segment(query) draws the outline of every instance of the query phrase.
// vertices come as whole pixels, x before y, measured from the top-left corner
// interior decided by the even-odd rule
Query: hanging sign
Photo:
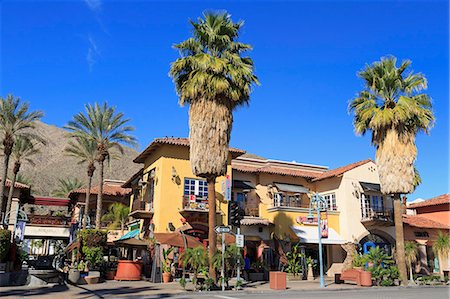
[[[17,243],[18,242],[23,241],[24,237],[25,230],[26,224],[26,222],[21,220],[18,220],[16,224],[15,231],[15,235],[14,237]]]
[[[327,212],[325,211],[320,213],[321,230],[321,234],[322,238],[328,238],[328,221]]]

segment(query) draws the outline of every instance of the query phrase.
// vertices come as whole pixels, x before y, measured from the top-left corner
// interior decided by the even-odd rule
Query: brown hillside
[[[46,146],[41,147],[41,152],[32,158],[36,165],[32,166],[23,162],[20,173],[32,182],[32,195],[50,195],[57,187],[59,178],[78,178],[81,182],[86,182],[86,172],[85,165],[78,164],[76,159],[65,155],[64,150],[66,146],[67,140],[64,129],[50,125],[38,121],[36,128],[37,132],[48,142]],[[111,160],[110,165],[105,165],[105,178],[121,180],[126,180],[141,167],[131,161],[138,155],[137,151],[128,147],[124,147],[125,151],[124,155],[117,160]],[[98,175],[97,171],[94,175],[93,185],[97,185]]]

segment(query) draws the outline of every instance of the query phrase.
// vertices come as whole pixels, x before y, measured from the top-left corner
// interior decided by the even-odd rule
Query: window
[[[184,194],[185,196],[190,195],[194,195],[202,199],[206,199],[208,195],[208,189],[207,182],[203,180],[186,178],[184,180]]]
[[[332,211],[336,211],[337,210],[336,199],[335,193],[331,193],[323,196],[327,203],[327,209]]]
[[[277,207],[283,206],[290,207],[301,207],[301,197],[300,195],[296,195],[286,194],[282,192],[279,192],[274,194],[274,206]]]

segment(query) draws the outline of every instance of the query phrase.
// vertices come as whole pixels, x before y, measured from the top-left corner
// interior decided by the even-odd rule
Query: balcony
[[[132,217],[136,219],[148,219],[152,218],[153,214],[153,205],[152,203],[148,203],[139,199],[134,199],[132,205],[132,210],[129,216]]]
[[[202,199],[196,198],[191,198],[191,196],[183,196],[182,199],[182,211],[189,212],[208,212],[208,207],[207,198],[200,198]]]
[[[393,209],[391,208],[384,208],[380,209],[372,208],[367,208],[369,209],[364,209],[362,210],[362,214],[361,223],[362,223],[367,226],[376,226],[374,225],[383,226],[390,226],[394,225]]]

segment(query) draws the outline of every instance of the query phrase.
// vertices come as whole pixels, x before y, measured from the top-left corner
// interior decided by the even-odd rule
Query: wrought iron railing
[[[369,207],[371,208],[362,208],[361,212],[362,218],[361,222],[362,221],[371,221],[376,220],[393,222],[393,213],[394,212],[392,208],[375,208]]]

